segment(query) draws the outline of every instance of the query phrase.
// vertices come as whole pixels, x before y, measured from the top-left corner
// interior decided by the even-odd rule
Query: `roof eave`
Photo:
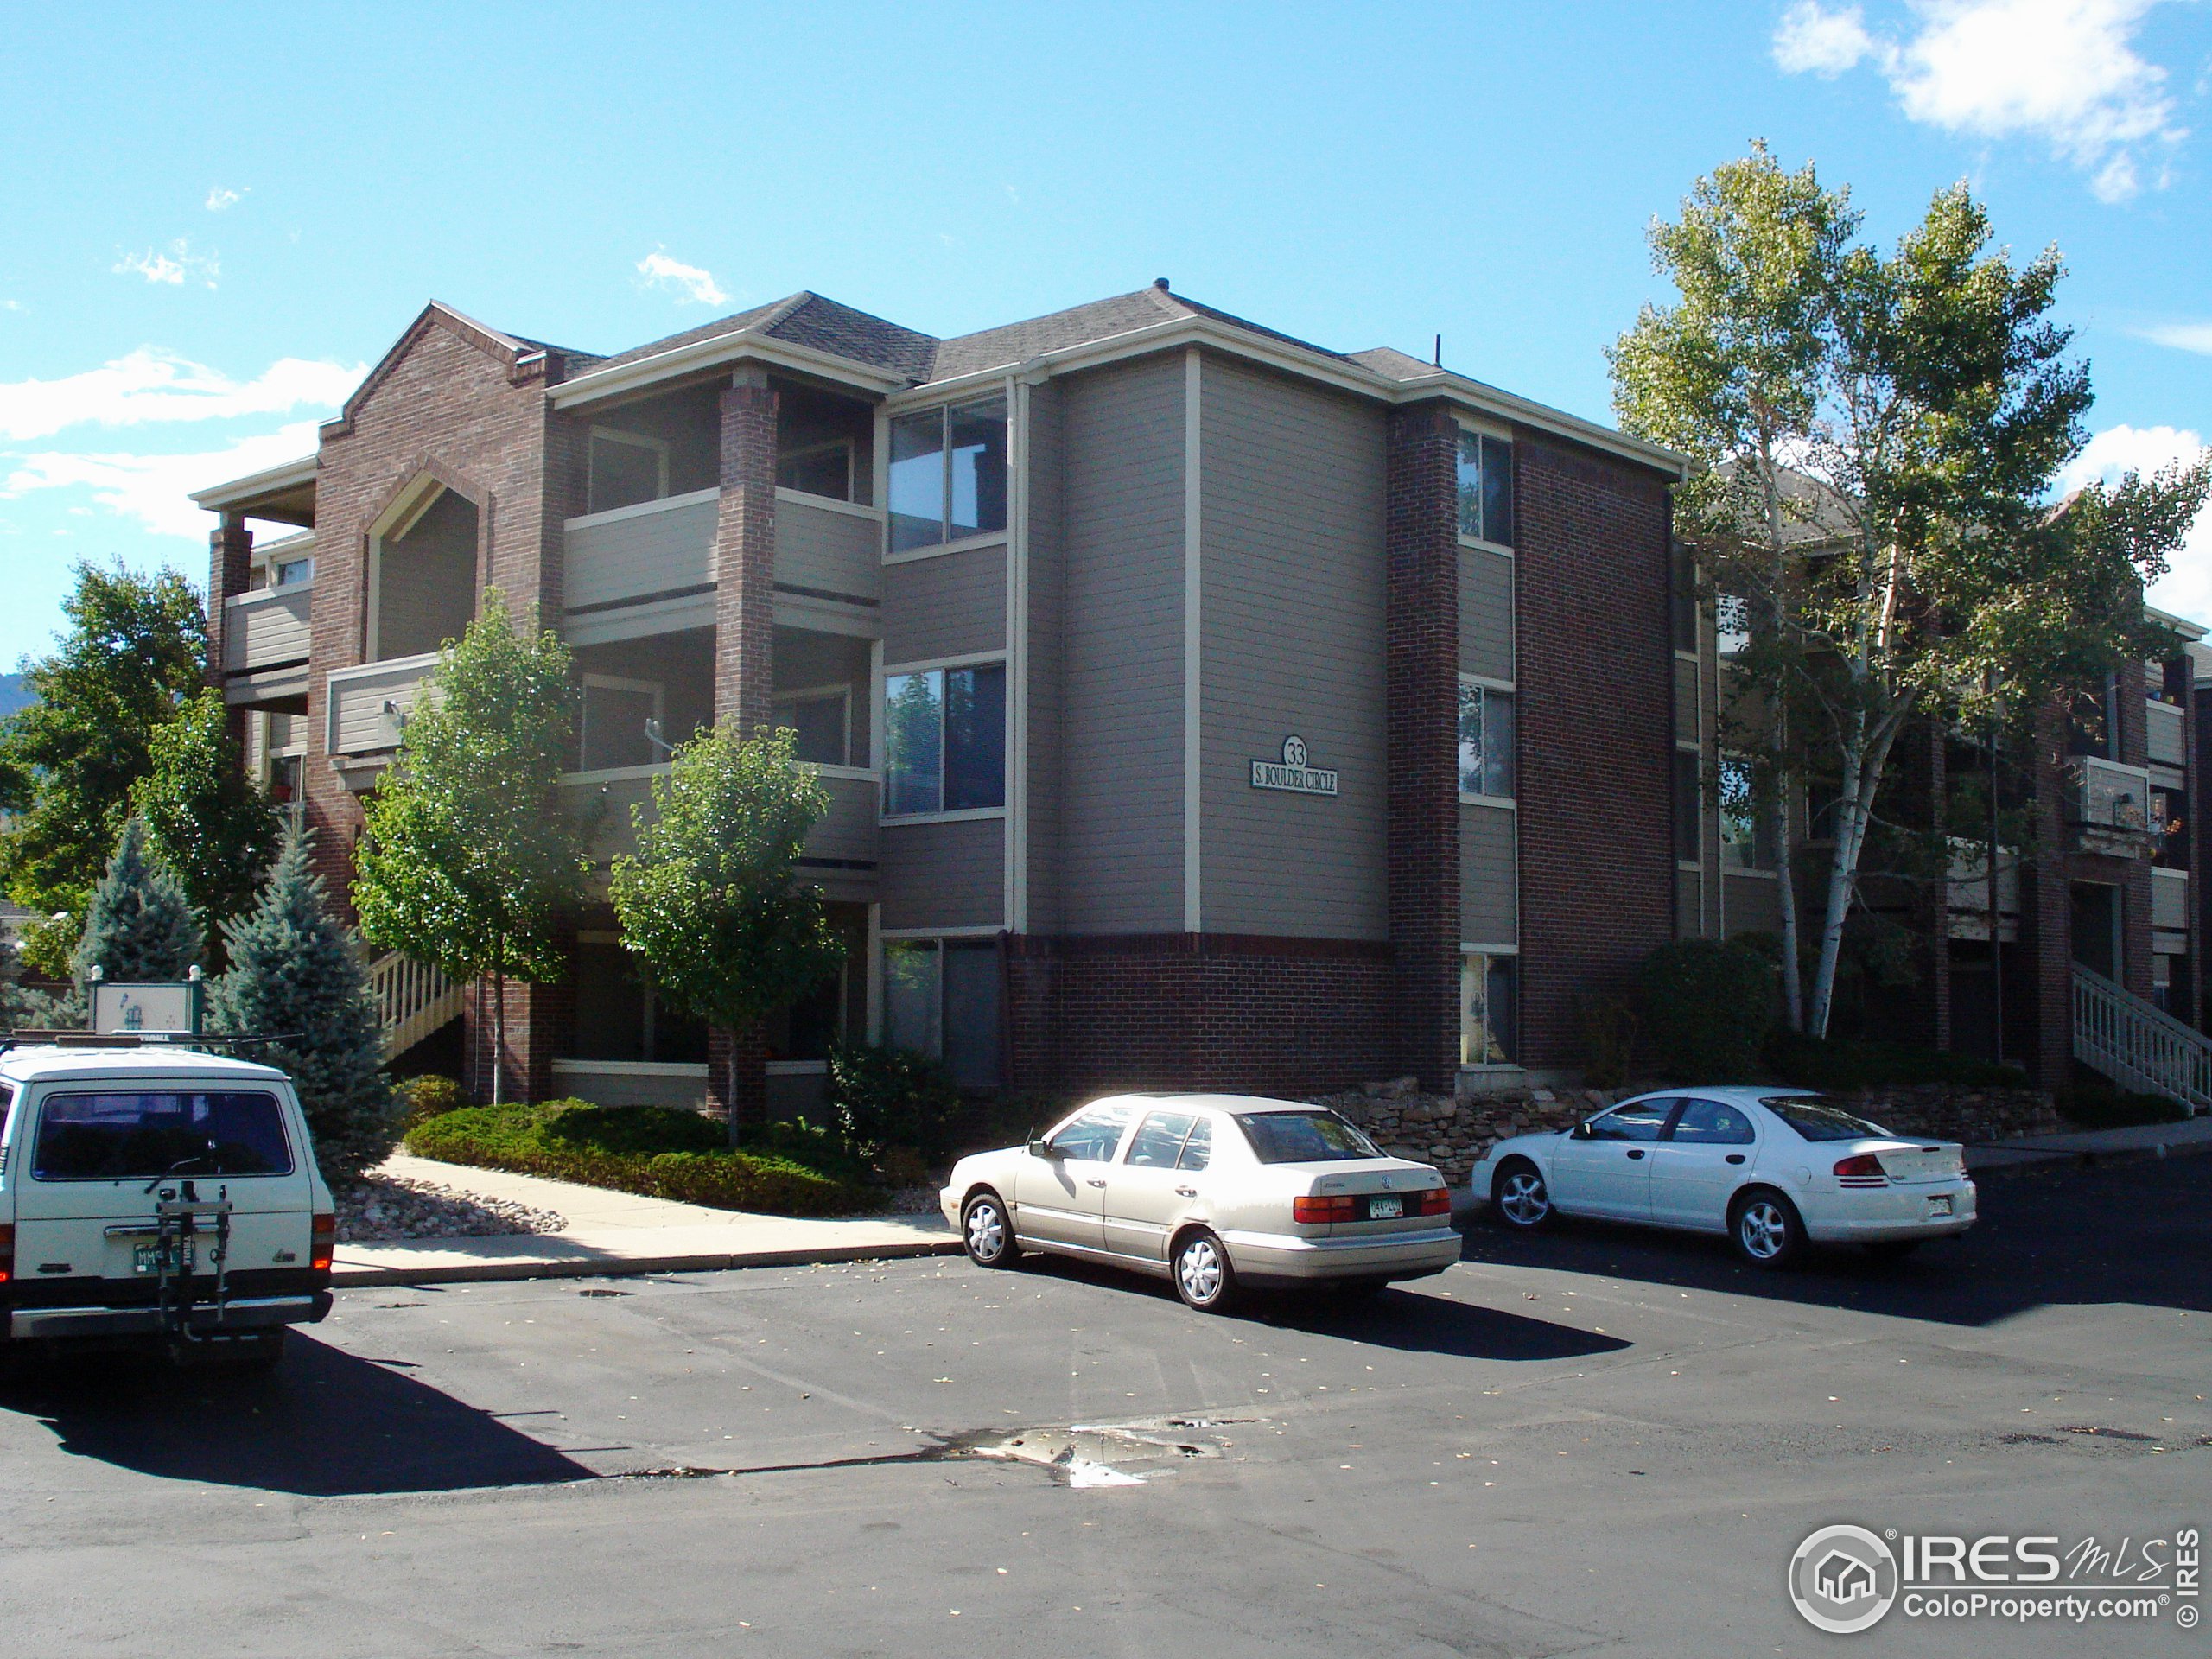
[[[294,491],[315,483],[319,456],[309,454],[278,467],[193,493],[188,499],[202,509],[213,512],[243,511],[257,499]]]
[[[742,361],[761,361],[880,395],[910,385],[909,377],[765,334],[756,326],[716,336],[610,368],[587,371],[550,389],[548,396],[557,409],[577,408],[633,392],[671,379]]]

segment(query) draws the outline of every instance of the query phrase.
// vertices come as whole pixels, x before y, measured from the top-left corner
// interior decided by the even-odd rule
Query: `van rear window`
[[[289,1174],[294,1167],[278,1102],[265,1092],[133,1091],[49,1095],[42,1103],[33,1162],[33,1176],[42,1180],[149,1179],[162,1176],[247,1176]]]

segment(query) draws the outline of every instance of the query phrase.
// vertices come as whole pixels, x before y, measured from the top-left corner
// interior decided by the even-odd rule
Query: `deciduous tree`
[[[175,877],[212,936],[254,903],[262,878],[278,847],[280,830],[270,802],[246,777],[221,695],[209,689],[184,702],[174,718],[151,733],[148,770],[132,786],[130,799],[136,813],[147,825],[149,850]]]

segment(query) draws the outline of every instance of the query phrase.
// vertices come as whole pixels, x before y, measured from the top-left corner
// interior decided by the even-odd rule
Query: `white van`
[[[272,1364],[282,1357],[286,1325],[321,1320],[328,1310],[335,1214],[291,1083],[280,1070],[244,1060],[156,1046],[11,1047],[0,1054],[0,1332],[10,1344],[144,1339],[249,1364]]]

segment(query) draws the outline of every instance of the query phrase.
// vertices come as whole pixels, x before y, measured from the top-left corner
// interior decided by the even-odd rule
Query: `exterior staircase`
[[[2129,1091],[2164,1096],[2184,1105],[2192,1116],[2212,1110],[2212,1039],[2101,975],[2077,963],[2072,969],[2073,1052],[2075,1058]]]
[[[375,960],[369,967],[371,986],[381,1014],[385,1058],[389,1061],[462,1014],[466,987],[451,981],[437,968],[392,952]]]

